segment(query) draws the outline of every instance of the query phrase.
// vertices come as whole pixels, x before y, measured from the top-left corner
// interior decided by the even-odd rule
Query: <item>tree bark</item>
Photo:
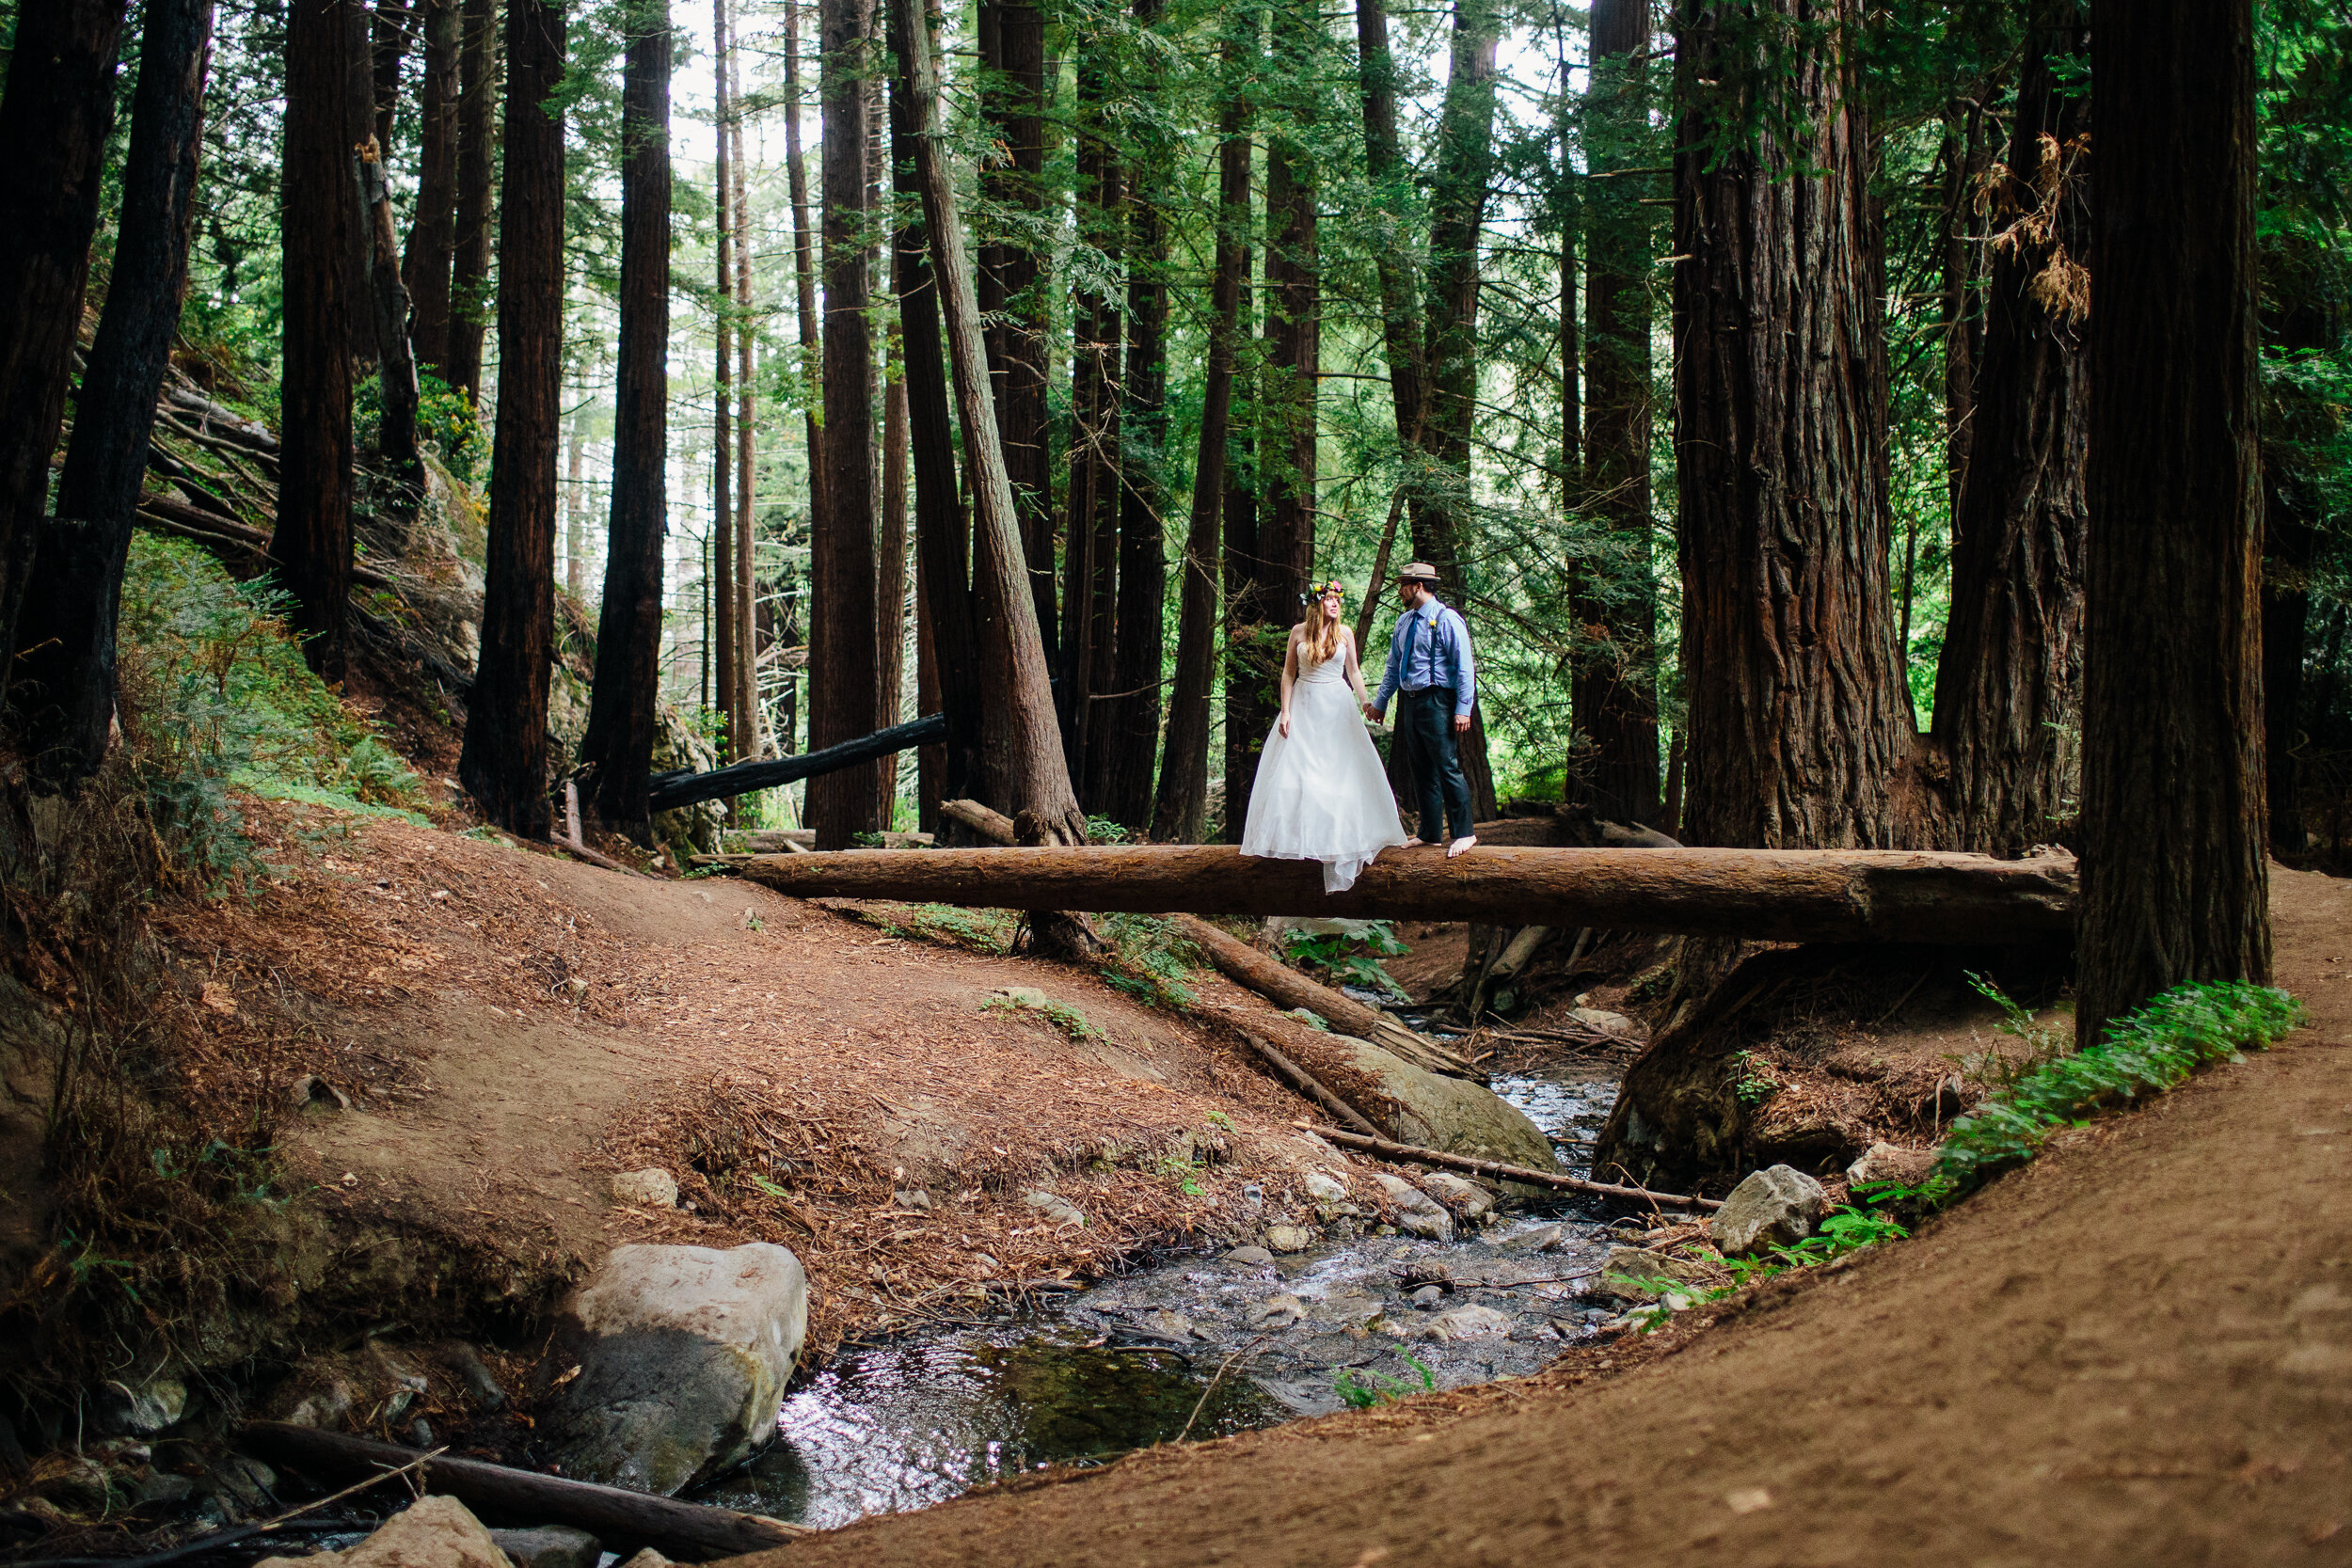
[[[353,460],[351,323],[362,303],[352,295],[349,256],[359,226],[346,98],[351,89],[348,11],[357,0],[295,0],[289,21],[282,188],[283,315],[280,484],[272,552],[293,601],[293,621],[310,665],[329,682],[342,678],[345,663],[345,621],[352,555]]]
[[[372,10],[371,62],[373,123],[376,142],[389,159],[398,99],[402,68],[409,42],[409,30],[412,25],[411,0],[374,0]]]
[[[810,214],[805,161],[802,144],[799,20],[802,7],[794,0],[786,5],[785,91],[787,103],[786,131],[788,192],[792,214],[797,335],[800,346],[811,513],[821,512],[823,490],[821,416],[822,356],[815,279],[814,235]]]
[[[713,673],[717,710],[728,732],[721,752],[731,760],[739,757],[738,726],[739,636],[735,541],[736,511],[733,500],[736,451],[733,434],[735,355],[734,242],[731,119],[729,0],[713,0],[714,162],[714,348],[711,562]]]
[[[564,127],[546,107],[564,79],[564,11],[548,0],[509,0],[506,48],[508,61],[498,293],[500,394],[493,450],[481,652],[469,711],[458,777],[490,819],[525,838],[545,839],[549,825],[548,706],[553,643],[553,551],[560,440],[564,291]]]
[[[1252,860],[1224,846],[946,849],[755,857],[744,874],[788,895],[935,901],[986,908],[1388,917],[1695,934],[1782,942],[1909,942],[1949,944],[2062,940],[2075,914],[2075,863],[2062,853],[2018,861],[1938,852],[1487,847],[1449,862],[1438,846],[1384,854],[1346,893],[1325,895],[1315,863]]]
[[[632,10],[623,76],[622,248],[612,483],[606,562],[589,717],[580,753],[594,811],[605,824],[647,846],[653,841],[646,782],[658,729],[666,507],[671,185],[669,134],[673,41],[667,0]]]
[[[735,707],[730,713],[729,732],[738,761],[755,759],[763,753],[763,716],[756,672],[757,632],[755,544],[756,507],[756,334],[753,310],[752,253],[739,42],[726,59],[731,114],[724,125],[731,150],[731,208],[735,233],[733,293],[736,308],[737,390],[738,399],[735,554]]]
[[[908,428],[909,404],[901,359],[894,355],[883,393],[882,530],[877,555],[877,724],[886,727],[902,721],[907,618],[910,458]],[[898,772],[895,754],[877,765],[877,811],[884,830],[892,826],[898,800]]]
[[[1496,0],[1455,0],[1449,75],[1437,134],[1436,166],[1431,178],[1430,281],[1425,306],[1423,361],[1428,373],[1423,448],[1436,471],[1428,501],[1414,511],[1412,524],[1417,554],[1438,573],[1441,596],[1475,626],[1469,605],[1474,588],[1465,576],[1464,546],[1470,520],[1470,435],[1475,420],[1478,373],[1476,333],[1482,281],[1480,246],[1494,163],[1493,128],[1496,102],[1496,54],[1502,27]],[[1486,749],[1482,709],[1474,708],[1459,752],[1476,818],[1496,816],[1496,796]]]
[[[1083,781],[1082,799],[1092,811],[1101,812],[1108,748],[1097,745],[1104,716],[1100,699],[1112,690],[1116,657],[1118,541],[1123,322],[1116,300],[1106,288],[1080,287],[1073,297],[1072,406],[1068,436],[1060,702],[1067,715],[1066,742],[1073,776]],[[1123,178],[1117,150],[1109,142],[1105,110],[1111,89],[1105,42],[1099,35],[1081,45],[1077,74],[1076,169],[1080,238],[1115,268],[1120,256]]]
[[[418,371],[449,383],[452,268],[455,242],[460,42],[462,28],[460,0],[423,0],[424,70],[421,94],[421,135],[418,193],[401,274],[411,303],[410,341]]]
[[[381,413],[377,455],[405,497],[415,497],[421,478],[418,443],[419,383],[408,335],[409,299],[400,275],[397,232],[381,142],[372,137],[359,150],[370,243],[370,300],[375,333]]]
[[[1910,706],[1895,647],[1887,585],[1885,377],[1874,235],[1866,182],[1868,139],[1852,64],[1839,50],[1858,17],[1845,1],[1802,13],[1836,29],[1772,74],[1736,49],[1732,12],[1717,0],[1683,0],[1677,14],[1677,93],[1683,109],[1676,160],[1675,295],[1684,614],[1681,652],[1691,717],[1684,842],[1762,847],[1888,847],[1902,840],[1897,787],[1912,744]],[[1764,91],[1796,95],[1780,106],[1818,129],[1800,146],[1745,125]],[[1798,0],[1778,0],[1792,25]]]
[[[976,511],[976,561],[983,602],[990,611],[983,652],[984,680],[1001,698],[1004,721],[1009,732],[1016,813],[1026,812],[1052,842],[1085,844],[1086,825],[1069,779],[1050,692],[1047,659],[1030,594],[1011,488],[996,430],[975,278],[965,253],[953,179],[941,148],[944,133],[934,57],[929,29],[914,0],[892,0],[894,14],[910,45],[903,57],[916,173],[923,198],[924,218],[944,309]]]
[[[56,516],[44,520],[33,562],[33,583],[17,626],[12,701],[20,744],[39,788],[68,788],[97,770],[105,753],[117,693],[117,627],[121,584],[156,407],[184,293],[213,12],[212,0],[150,0],[145,8],[129,149],[122,174],[122,204],[109,288],[77,397],[76,416],[58,483]]]
[[[1416,457],[1423,425],[1425,380],[1411,247],[1405,230],[1404,212],[1410,199],[1410,172],[1405,163],[1397,125],[1397,69],[1388,40],[1388,20],[1381,0],[1359,0],[1356,8],[1366,169],[1380,227],[1375,260],[1381,298],[1383,339],[1391,382],[1394,420],[1408,467]]]
[[[1990,214],[1995,237],[1951,563],[1950,610],[1938,671],[1931,732],[1945,768],[1946,822],[1936,840],[1956,847],[2008,854],[2058,838],[2078,786],[2085,482],[2090,401],[2087,358],[2090,277],[2082,266],[2091,243],[2089,102],[2067,92],[2054,71],[2062,60],[2088,67],[2089,23],[2074,0],[2048,0],[2037,10],[2016,103],[2012,141]]]
[[[866,103],[863,76],[870,40],[869,10],[858,0],[826,0],[820,5],[821,46],[824,323],[824,508],[813,531],[809,745],[819,749],[869,732],[876,713],[877,600],[869,302],[863,234],[868,192]],[[870,766],[812,780],[807,792],[807,818],[824,849],[845,848],[857,833],[880,831],[878,770]]]
[[[1646,0],[1597,0],[1591,14],[1593,73],[1586,107],[1584,143],[1590,178],[1581,207],[1586,244],[1582,506],[1605,529],[1612,560],[1606,568],[1580,573],[1571,601],[1580,639],[1571,691],[1573,716],[1590,749],[1573,795],[1603,817],[1656,825],[1660,807],[1654,590],[1647,566],[1652,534],[1650,471],[1652,313],[1647,281],[1655,271],[1653,227],[1642,200],[1645,178],[1631,172],[1648,163],[1650,8]]]
[[[489,302],[486,296],[497,207],[496,155],[499,143],[500,38],[495,0],[463,0],[459,61],[460,89],[456,117],[457,136],[450,316],[445,359],[447,383],[481,411],[483,355]]]
[[[1179,638],[1163,759],[1153,808],[1152,837],[1162,842],[1198,843],[1206,836],[1207,778],[1221,563],[1220,514],[1242,292],[1248,269],[1248,231],[1251,179],[1248,99],[1232,77],[1220,112],[1216,253],[1210,301],[1210,336],[1185,547],[1179,570]],[[1238,31],[1229,20],[1226,46],[1229,71],[1242,46]]]
[[[1947,482],[1954,547],[1962,536],[1963,493],[1977,434],[1977,381],[1986,318],[1972,296],[1982,278],[1984,245],[1971,241],[1979,188],[1986,159],[1986,116],[1978,102],[1957,102],[1947,111],[1941,156],[1946,167],[1946,185],[1942,230],[1939,330],[1944,349],[1944,392]],[[1902,645],[1908,657],[1908,603]],[[2012,163],[2012,178],[2026,179]],[[2049,95],[2046,82],[2042,92],[2046,109]],[[2040,15],[2043,24],[2051,13],[2046,7]]]
[[[1303,616],[1303,598],[1314,568],[1318,472],[1321,282],[1316,208],[1319,181],[1311,143],[1315,132],[1312,98],[1302,95],[1292,103],[1285,123],[1267,137],[1267,365],[1260,395],[1261,487],[1269,504],[1255,554],[1263,623],[1280,638],[1285,655],[1290,626]],[[1321,26],[1285,10],[1275,39],[1276,71],[1287,78],[1309,79],[1317,62]],[[1279,707],[1279,656],[1275,700],[1255,730],[1252,767]]]
[[[2103,387],[2091,411],[2084,643],[2083,900],[2077,974],[2077,1039],[2097,1041],[2106,1024],[2184,979],[2268,979],[2271,965],[2259,655],[2261,517],[2252,186],[2256,153],[2251,1],[2154,0],[2100,15],[2092,47],[2101,145],[2092,264],[2091,355]]]

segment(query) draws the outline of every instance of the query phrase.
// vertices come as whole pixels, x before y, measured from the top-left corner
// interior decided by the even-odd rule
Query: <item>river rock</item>
[[[566,1475],[667,1496],[741,1459],[773,1433],[780,1399],[806,1329],[807,1285],[800,1261],[788,1249],[765,1243],[723,1250],[688,1246],[628,1245],[616,1248],[564,1306],[544,1373],[552,1380],[540,1422]]]
[[[1265,1248],[1256,1245],[1244,1245],[1231,1250],[1222,1255],[1221,1261],[1246,1266],[1261,1266],[1272,1262],[1272,1253]]]
[[[1520,1112],[1480,1084],[1425,1071],[1376,1045],[1350,1037],[1333,1036],[1332,1044],[1354,1067],[1376,1079],[1381,1092],[1397,1103],[1392,1109],[1363,1108],[1394,1139],[1443,1151],[1495,1160],[1548,1171],[1557,1168],[1552,1148],[1543,1132]]]
[[[1605,1258],[1600,1275],[1592,1287],[1589,1294],[1632,1303],[1657,1302],[1665,1293],[1701,1283],[1706,1271],[1695,1262],[1635,1247],[1613,1246]]]
[[[1643,1026],[1628,1016],[1614,1012],[1580,1006],[1571,1009],[1569,1017],[1577,1022],[1617,1038],[1639,1039],[1644,1034]]]
[[[1265,1246],[1274,1253],[1292,1254],[1306,1250],[1313,1242],[1312,1232],[1301,1227],[1287,1225],[1277,1225],[1268,1227],[1264,1234]]]
[[[563,1526],[544,1526],[530,1529],[492,1530],[490,1536],[514,1562],[516,1568],[596,1568],[602,1555],[598,1539],[583,1530]]]
[[[1395,1213],[1397,1227],[1406,1233],[1438,1241],[1451,1241],[1453,1229],[1452,1217],[1446,1209],[1411,1183],[1388,1173],[1375,1173],[1375,1179],[1387,1196]]]
[[[1565,1235],[1563,1225],[1555,1222],[1537,1226],[1502,1237],[1495,1243],[1507,1251],[1535,1253],[1558,1251],[1562,1246]]]
[[[324,1568],[329,1564],[347,1568],[510,1568],[509,1558],[491,1534],[460,1501],[444,1496],[427,1496],[393,1516],[366,1539],[342,1551],[324,1552],[298,1559],[271,1556],[255,1568]]]
[[[188,1409],[188,1392],[184,1383],[159,1371],[148,1377],[107,1382],[100,1386],[96,1404],[100,1429],[106,1434],[123,1436],[153,1436],[181,1420]]]
[[[660,1167],[647,1167],[643,1169],[618,1174],[612,1180],[611,1188],[614,1201],[622,1205],[660,1211],[676,1207],[678,1192],[676,1181],[670,1172]]]
[[[1924,1179],[1936,1161],[1935,1149],[1908,1148],[1879,1142],[1873,1144],[1849,1166],[1846,1173],[1850,1185],[1886,1182],[1913,1185]]]
[[[1501,1311],[1479,1304],[1469,1304],[1434,1314],[1420,1330],[1418,1337],[1437,1340],[1455,1340],[1492,1335],[1507,1336],[1515,1325],[1515,1319]]]
[[[1466,1221],[1476,1221],[1491,1212],[1494,1206],[1494,1196],[1490,1191],[1475,1182],[1447,1172],[1428,1172],[1421,1177],[1419,1183],[1422,1190],[1444,1204]]]
[[[1251,1326],[1272,1329],[1288,1328],[1305,1316],[1306,1308],[1302,1299],[1288,1291],[1277,1291],[1251,1308],[1248,1316]]]
[[[1319,1203],[1333,1204],[1346,1201],[1349,1195],[1348,1187],[1322,1170],[1309,1170],[1302,1180],[1302,1184],[1310,1196]]]
[[[1023,1202],[1028,1207],[1039,1211],[1057,1227],[1083,1227],[1088,1223],[1085,1214],[1066,1199],[1056,1194],[1041,1190],[1033,1190],[1024,1195]]]
[[[1742,1180],[1709,1221],[1709,1237],[1725,1256],[1741,1256],[1774,1245],[1792,1245],[1811,1236],[1823,1212],[1827,1196],[1818,1180],[1788,1165],[1775,1165],[1753,1173]]]

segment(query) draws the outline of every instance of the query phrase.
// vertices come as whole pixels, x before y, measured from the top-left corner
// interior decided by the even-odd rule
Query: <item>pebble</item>
[[[1269,1328],[1285,1328],[1298,1322],[1306,1313],[1305,1304],[1294,1293],[1279,1291],[1249,1309],[1249,1321],[1252,1326]]]
[[[1269,1227],[1264,1234],[1265,1246],[1274,1253],[1290,1254],[1305,1251],[1314,1240],[1311,1232],[1300,1227],[1285,1225],[1278,1225]]]
[[[1303,1185],[1308,1195],[1320,1203],[1340,1203],[1348,1199],[1348,1188],[1333,1177],[1320,1170],[1309,1170],[1303,1179]]]
[[[1435,1284],[1423,1285],[1410,1293],[1410,1300],[1417,1308],[1423,1310],[1434,1310],[1444,1298],[1446,1293],[1442,1287]]]
[[[1551,1252],[1559,1250],[1563,1243],[1565,1231],[1560,1224],[1550,1223],[1499,1238],[1496,1244],[1507,1250],[1528,1252]]]
[[[1267,1248],[1256,1245],[1245,1245],[1232,1250],[1222,1255],[1221,1261],[1248,1266],[1261,1266],[1271,1262],[1273,1255]]]
[[[618,1174],[612,1180],[612,1193],[615,1202],[627,1206],[660,1211],[676,1207],[678,1193],[677,1184],[671,1172],[657,1166]]]
[[[1083,1227],[1088,1223],[1085,1214],[1073,1205],[1057,1195],[1041,1190],[1033,1190],[1024,1195],[1023,1202],[1028,1207],[1038,1210],[1059,1227]]]

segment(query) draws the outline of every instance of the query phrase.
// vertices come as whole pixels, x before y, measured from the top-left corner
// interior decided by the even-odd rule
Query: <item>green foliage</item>
[[[1733,1089],[1736,1097],[1742,1105],[1755,1106],[1767,1101],[1782,1087],[1752,1051],[1741,1051],[1734,1055],[1732,1062],[1738,1077]]]
[[[421,442],[430,447],[452,475],[471,485],[479,486],[487,481],[488,441],[475,409],[466,396],[428,372],[419,373],[418,435]]]
[[[1291,961],[1319,971],[1335,984],[1353,985],[1398,1001],[1410,1001],[1408,994],[1391,979],[1378,962],[1378,958],[1400,956],[1409,952],[1409,946],[1395,937],[1391,921],[1362,922],[1359,930],[1315,933],[1292,928],[1283,935],[1286,956]]]
[[[1964,1054],[1949,1056],[1967,1082],[2006,1088],[2048,1062],[2072,1053],[2074,1042],[2072,1023],[2057,1026],[2038,1024],[2033,1016],[1987,977],[1969,971],[1966,976],[1972,988],[1996,1005],[2004,1015],[1994,1028],[2000,1033],[2019,1041],[2025,1048],[2022,1053],[2007,1053],[1993,1048],[1973,1055]],[[2062,1008],[2071,1012],[2071,1004],[2061,1004]]]
[[[1888,1209],[1919,1196],[1921,1189],[1895,1187],[1891,1184],[1870,1184],[1854,1189],[1864,1206],[1836,1209],[1824,1216],[1815,1234],[1792,1246],[1777,1246],[1757,1257],[1725,1259],[1739,1286],[1794,1268],[1817,1267],[1865,1247],[1890,1241],[1906,1239],[1911,1232]]]
[[[1435,1390],[1434,1370],[1415,1357],[1399,1352],[1399,1357],[1420,1374],[1420,1386],[1416,1387],[1407,1381],[1367,1370],[1362,1371],[1350,1368],[1340,1369],[1334,1375],[1334,1392],[1349,1409],[1363,1409],[1399,1402],[1409,1394]]]
[[[119,627],[122,711],[130,762],[172,863],[186,882],[212,896],[266,870],[246,832],[235,792],[362,812],[413,813],[425,802],[421,783],[306,666],[281,614],[284,596],[263,586],[236,583],[209,555],[190,544],[135,534],[125,573]]]
[[[1107,1037],[1104,1031],[1095,1026],[1077,1009],[1058,1000],[1029,995],[992,995],[980,1004],[984,1010],[1031,1013],[1041,1017],[1073,1039],[1081,1042]]]
[[[1195,946],[1184,938],[1176,922],[1163,917],[1128,913],[1114,913],[1103,917],[1102,931],[1112,946],[1112,958],[1104,976],[1113,987],[1153,1006],[1180,1009],[1195,1005],[1198,995],[1186,983],[1192,972],[1207,961]]]
[[[1963,1193],[2002,1168],[2030,1158],[2050,1132],[2100,1109],[2171,1087],[2212,1061],[2242,1059],[2242,1052],[2265,1048],[2303,1022],[2302,1005],[2285,991],[2243,982],[2190,982],[2167,991],[2132,1015],[2110,1024],[2105,1038],[2073,1055],[2045,1061],[2012,1084],[2004,1095],[1957,1122],[1943,1145],[1925,1188],[1929,1200],[1939,1203]]]

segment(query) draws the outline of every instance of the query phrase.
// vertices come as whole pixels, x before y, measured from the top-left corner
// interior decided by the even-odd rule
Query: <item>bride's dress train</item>
[[[1291,735],[1283,736],[1278,721],[1264,746],[1254,782],[1240,853],[1251,857],[1314,860],[1323,863],[1326,893],[1344,892],[1382,848],[1403,846],[1406,840],[1378,752],[1367,731],[1346,673],[1345,649],[1302,671],[1293,682]]]

